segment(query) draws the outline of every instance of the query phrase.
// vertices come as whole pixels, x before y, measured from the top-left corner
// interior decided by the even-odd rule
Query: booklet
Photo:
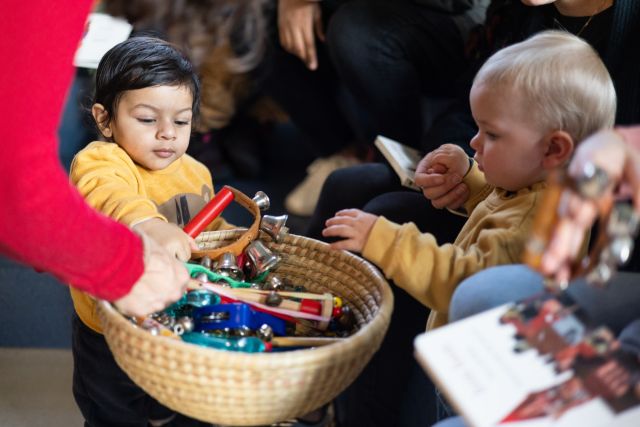
[[[560,427],[640,426],[640,363],[636,357],[619,349],[619,343],[608,329],[591,325],[569,296],[555,297],[545,294],[513,304],[502,306],[418,336],[414,342],[416,358],[469,426]]]
[[[424,154],[418,150],[383,136],[376,136],[375,145],[385,157],[399,177],[402,185],[418,191],[422,190],[414,183],[414,177],[417,165],[424,156]]]
[[[93,13],[88,16],[84,34],[74,58],[75,67],[97,69],[100,60],[108,50],[129,37],[133,27],[126,20],[101,13]]]

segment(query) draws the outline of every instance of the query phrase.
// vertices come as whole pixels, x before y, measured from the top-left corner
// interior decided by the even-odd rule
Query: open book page
[[[425,155],[421,152],[411,147],[399,143],[383,136],[378,136],[375,141],[375,145],[388,161],[400,179],[401,185],[418,191],[422,191],[414,182],[415,171],[418,163]]]
[[[592,327],[580,314],[580,310],[565,301],[542,295],[516,304],[503,306],[418,336],[414,342],[416,357],[459,414],[473,427],[507,425],[513,427],[640,426],[640,364],[634,356],[621,351],[612,333],[603,327]]]
[[[125,20],[101,13],[94,13],[89,15],[85,28],[85,32],[75,56],[74,63],[75,67],[97,69],[100,60],[106,52],[117,44],[127,39],[132,31],[132,25]]]

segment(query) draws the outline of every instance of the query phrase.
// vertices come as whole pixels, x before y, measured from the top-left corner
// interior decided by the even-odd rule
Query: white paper
[[[76,67],[96,69],[101,59],[107,51],[119,43],[127,39],[132,31],[132,25],[123,19],[113,17],[109,15],[100,13],[94,13],[89,15],[85,29],[85,33],[78,49],[75,54],[74,63]]]

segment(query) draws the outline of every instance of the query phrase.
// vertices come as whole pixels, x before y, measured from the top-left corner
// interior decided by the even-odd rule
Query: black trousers
[[[85,420],[84,427],[148,427],[150,421],[168,421],[162,426],[173,427],[204,427],[210,424],[191,419],[166,408],[139,388],[116,363],[104,337],[87,327],[74,312],[72,323],[72,348],[74,360],[73,393],[76,401]]]
[[[365,426],[385,426],[422,427],[436,422],[436,398],[433,385],[413,357],[413,338],[424,331],[429,310],[402,290],[392,284],[395,302],[389,329],[379,351],[374,356],[357,380],[337,399],[336,412],[340,427]],[[405,189],[399,185],[397,176],[386,164],[365,164],[339,170],[330,175],[324,185],[316,211],[310,221],[307,235],[322,240],[321,232],[324,227],[324,222],[338,210],[346,208],[358,208],[377,215],[383,215],[393,221],[401,223],[412,221],[422,230],[435,234],[440,243],[453,241],[464,223],[464,218],[433,208],[421,193]]]
[[[306,135],[318,155],[327,156],[355,141],[371,144],[379,133],[412,146],[419,146],[426,129],[422,105],[424,96],[453,96],[454,83],[467,67],[462,36],[450,15],[434,11],[411,0],[354,0],[350,1],[321,1],[326,25],[326,43],[317,42],[318,70],[308,71],[300,59],[280,49],[276,33],[272,38],[272,46],[260,71],[262,85],[266,93],[275,99],[287,112],[296,126]]]

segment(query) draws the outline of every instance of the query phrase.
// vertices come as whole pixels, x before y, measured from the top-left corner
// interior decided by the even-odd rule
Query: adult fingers
[[[302,55],[304,59],[303,59],[307,67],[311,70],[315,70],[317,67],[317,58],[313,26],[303,27],[301,37],[302,37],[303,49]]]

